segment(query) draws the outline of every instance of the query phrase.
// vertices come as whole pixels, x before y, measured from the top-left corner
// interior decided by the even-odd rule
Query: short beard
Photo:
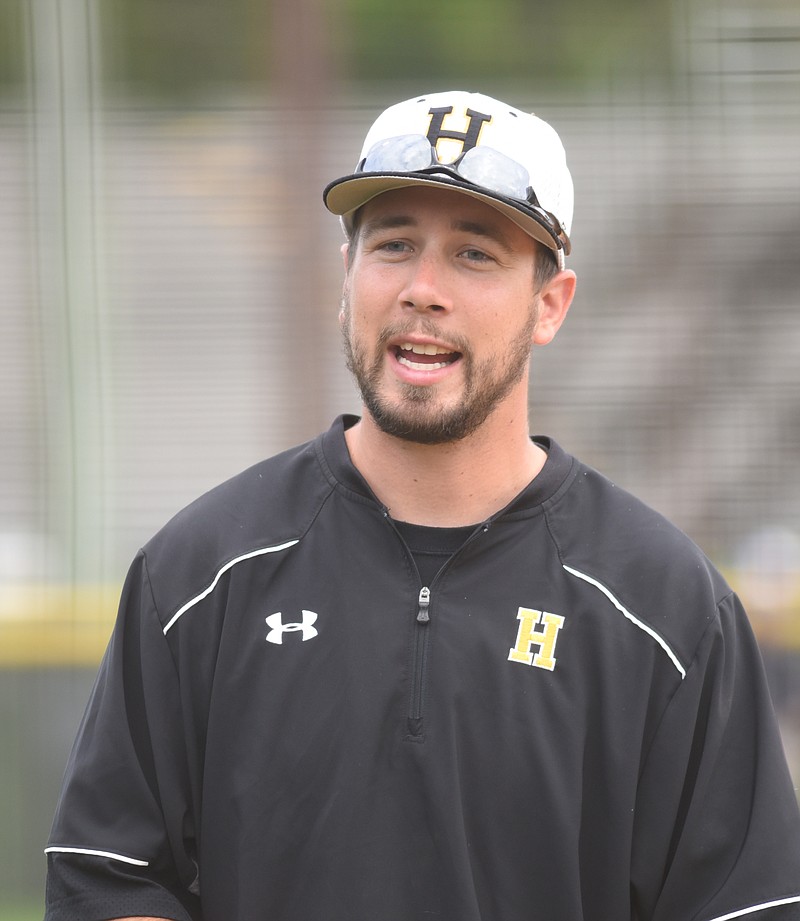
[[[383,330],[377,342],[374,358],[370,364],[364,345],[354,342],[350,328],[351,310],[346,296],[341,303],[344,317],[341,328],[347,367],[354,376],[365,408],[380,429],[387,434],[416,444],[437,445],[461,441],[475,432],[525,375],[530,359],[532,335],[536,324],[536,308],[532,306],[525,324],[504,355],[494,355],[477,366],[466,342],[448,335],[447,340],[461,355],[462,371],[465,383],[461,404],[455,407],[436,407],[436,386],[403,385],[401,404],[392,406],[379,392],[388,341],[411,331],[422,332],[433,338],[441,338],[437,325],[427,318],[416,322],[396,325]]]

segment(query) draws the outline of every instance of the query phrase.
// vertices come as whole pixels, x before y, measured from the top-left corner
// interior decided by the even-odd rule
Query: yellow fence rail
[[[118,607],[121,585],[114,583],[84,584],[0,584],[0,667],[31,666],[97,666],[109,639]],[[800,573],[795,573],[787,586],[776,592],[775,576],[758,591],[753,591],[752,578],[731,570],[724,572],[729,581],[742,595],[759,642],[766,647],[777,647],[800,652]],[[768,596],[771,603],[765,607],[758,603]]]
[[[0,666],[97,666],[111,634],[121,589],[119,584],[20,584],[0,586]]]

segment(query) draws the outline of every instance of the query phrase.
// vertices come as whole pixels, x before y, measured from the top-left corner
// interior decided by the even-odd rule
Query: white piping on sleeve
[[[119,861],[136,866],[145,867],[149,866],[149,862],[144,860],[133,858],[107,851],[90,849],[86,848],[70,847],[52,846],[45,849],[44,854],[55,853],[69,853],[110,858]]]
[[[682,681],[686,675],[686,670],[672,649],[660,635],[626,609],[607,587],[590,576],[564,564],[563,568],[571,574],[594,586],[602,592],[625,617],[655,640],[667,654],[680,674]]]
[[[728,921],[771,908],[800,903],[800,895],[795,896],[760,904],[740,910],[712,919],[710,921]]]
[[[295,539],[279,545],[258,549],[242,555],[226,563],[217,573],[210,585],[199,594],[184,604],[172,617],[163,629],[163,633],[165,636],[183,614],[210,594],[214,589],[225,572],[240,562],[265,554],[281,551],[297,544],[299,540]]]

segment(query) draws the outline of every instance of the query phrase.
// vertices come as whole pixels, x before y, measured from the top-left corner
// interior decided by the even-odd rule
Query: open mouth
[[[460,352],[451,351],[431,343],[422,344],[402,343],[395,348],[395,354],[398,362],[409,369],[420,371],[438,370],[447,367],[462,357]]]

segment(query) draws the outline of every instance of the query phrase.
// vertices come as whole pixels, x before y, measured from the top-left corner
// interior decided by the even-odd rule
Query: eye
[[[402,240],[390,240],[379,243],[376,247],[377,250],[390,254],[402,254],[410,250],[410,247],[408,243]]]
[[[484,250],[472,248],[469,248],[462,251],[461,256],[468,261],[476,263],[489,263],[494,261],[493,257],[488,254]]]
[[[391,239],[378,239],[370,246],[370,250],[375,258],[391,261],[395,261],[403,259],[412,253],[412,247],[407,241],[400,239],[393,238]]]

